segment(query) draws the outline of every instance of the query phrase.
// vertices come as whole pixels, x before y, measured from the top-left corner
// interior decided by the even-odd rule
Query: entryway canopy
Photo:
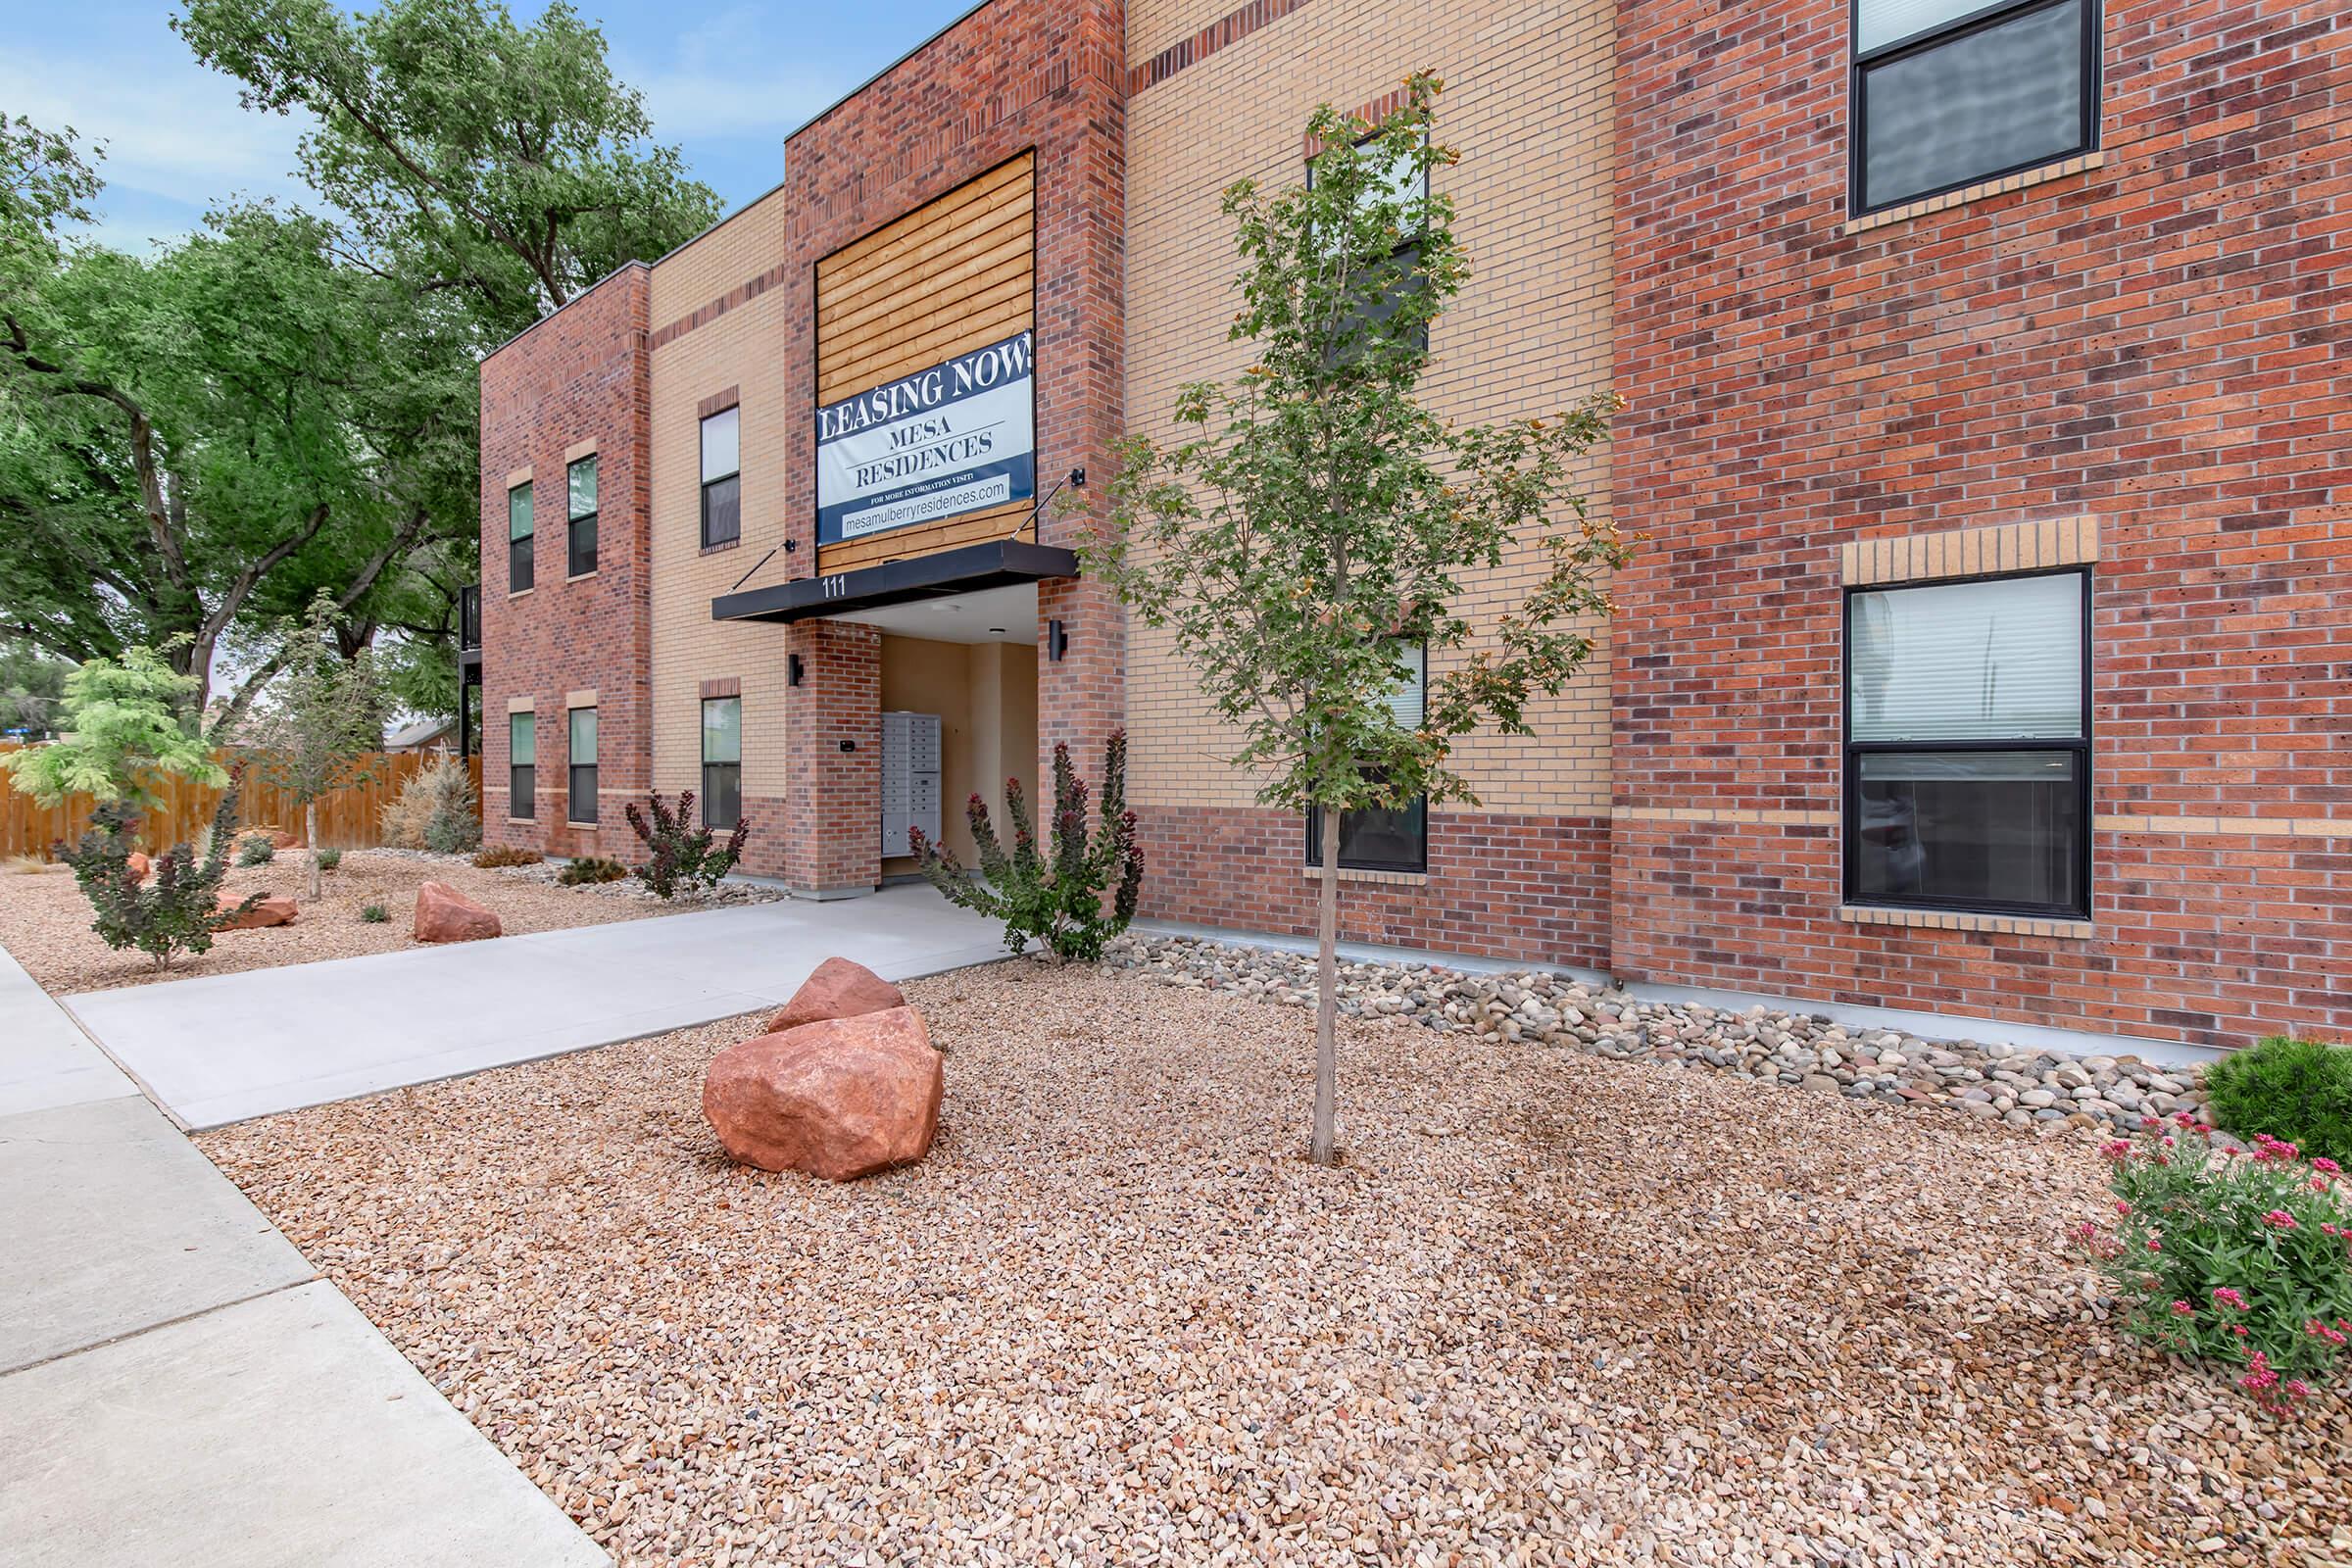
[[[1078,560],[1072,551],[1010,538],[883,563],[872,566],[722,595],[711,601],[712,619],[792,622],[1013,585],[1078,575]]]

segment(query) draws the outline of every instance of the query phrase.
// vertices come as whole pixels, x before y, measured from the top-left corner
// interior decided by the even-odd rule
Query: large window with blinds
[[[530,820],[535,814],[535,713],[528,711],[510,712],[510,817]]]
[[[1419,873],[1427,869],[1427,801],[1418,799],[1396,808],[1342,811],[1340,820],[1339,864],[1344,869]],[[1401,727],[1418,728],[1422,722],[1427,681],[1426,647],[1416,644],[1399,651],[1408,675],[1389,699],[1391,712]],[[1319,808],[1306,813],[1306,863],[1321,866],[1322,817]]]
[[[532,486],[526,482],[509,490],[510,537],[509,560],[510,593],[521,593],[534,587],[534,536]]]
[[[566,806],[567,820],[574,824],[588,825],[598,822],[598,711],[593,706],[568,709],[567,801]]]
[[[2076,570],[1848,592],[1846,604],[1845,896],[1853,904],[2081,918],[2089,914],[2090,750],[2088,571]]]
[[[1882,210],[2084,152],[2097,146],[2099,84],[2099,0],[1852,0],[1852,57],[1849,113],[1851,208],[1856,214]]]
[[[700,421],[701,516],[701,543],[704,548],[735,542],[740,538],[739,408],[728,408]]]
[[[704,699],[702,705],[703,726],[702,799],[703,826],[731,832],[742,816],[741,762],[741,699],[737,697]]]

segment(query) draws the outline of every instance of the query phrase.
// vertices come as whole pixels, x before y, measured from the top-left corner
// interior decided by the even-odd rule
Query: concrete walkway
[[[74,1016],[185,1126],[199,1129],[674,1029],[773,1005],[788,997],[825,956],[845,955],[896,980],[1003,956],[999,925],[949,905],[928,886],[906,885],[867,898],[825,903],[787,901],[136,987],[67,998]]]
[[[196,1568],[505,1568],[605,1564],[605,1554],[431,1387],[168,1121],[2,951],[0,955],[0,1563],[143,1568],[166,1562]]]

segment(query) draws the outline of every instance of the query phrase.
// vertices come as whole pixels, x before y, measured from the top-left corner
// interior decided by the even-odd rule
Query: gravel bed
[[[2148,1063],[2132,1054],[2075,1056],[1993,1042],[1928,1040],[1894,1031],[1849,1028],[1823,1016],[1754,1007],[1737,1013],[1690,1003],[1638,1001],[1621,990],[1593,988],[1552,972],[1471,973],[1426,963],[1341,963],[1341,1009],[1349,1015],[1394,1016],[1443,1032],[1559,1047],[1614,1059],[1645,1059],[1892,1103],[1921,1102],[2049,1134],[2083,1128],[2135,1131],[2145,1116],[2203,1110],[2205,1066]],[[1234,993],[1289,1006],[1313,1007],[1317,996],[1313,956],[1200,939],[1129,933],[1113,941],[1104,962],[1162,985]],[[2225,1133],[2217,1142],[2240,1148]]]
[[[465,857],[380,849],[346,851],[338,869],[324,874],[320,902],[309,901],[307,850],[283,850],[267,865],[231,868],[225,889],[239,899],[258,890],[293,896],[301,910],[289,926],[218,933],[207,955],[176,957],[170,969],[158,970],[144,953],[111,951],[91,930],[91,911],[69,870],[60,865],[40,872],[0,875],[0,944],[51,994],[69,994],[415,948],[412,932],[416,891],[424,880],[440,879],[498,913],[508,935],[590,925],[710,906],[684,897],[668,906],[627,883],[563,888],[534,875],[546,867],[479,870]],[[360,912],[368,904],[382,904],[391,918],[384,923],[366,923]]]
[[[1229,995],[1015,960],[910,985],[949,1059],[942,1136],[923,1165],[842,1188],[730,1165],[698,1113],[709,1056],[759,1027],[752,1017],[201,1134],[199,1143],[455,1403],[623,1564],[1186,1563],[2320,1564],[2352,1549],[2351,1413],[2328,1396],[2292,1428],[2265,1419],[2221,1376],[2150,1353],[2109,1326],[2093,1275],[2064,1254],[2066,1229],[2107,1206],[2093,1135],[2052,1138],[1927,1110],[1359,1016],[1343,1026],[1343,1168],[1302,1161],[1312,1041],[1299,1015]]]

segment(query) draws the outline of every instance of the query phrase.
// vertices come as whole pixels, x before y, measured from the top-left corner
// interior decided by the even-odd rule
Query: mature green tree
[[[716,220],[716,193],[687,176],[677,149],[653,145],[641,94],[612,76],[602,33],[563,0],[553,0],[532,26],[519,26],[503,5],[477,0],[389,0],[356,16],[334,0],[185,0],[174,25],[203,61],[242,80],[248,105],[283,112],[301,105],[320,122],[302,142],[303,174],[323,199],[351,217],[360,248],[377,265],[466,296],[493,339],[517,332],[628,261],[657,258]]]
[[[157,802],[153,786],[162,775],[176,775],[207,784],[222,784],[228,776],[186,721],[185,702],[191,682],[152,650],[134,645],[118,662],[93,658],[66,678],[60,717],[61,738],[49,743],[0,755],[0,769],[11,773],[15,789],[52,807],[74,793],[87,793],[101,804],[122,803],[134,811],[150,810]]]
[[[27,647],[0,643],[0,733],[34,740],[53,739],[61,712],[65,681],[74,666]]]
[[[326,793],[368,781],[369,757],[382,748],[385,700],[371,650],[364,645],[348,655],[338,643],[334,598],[321,592],[303,621],[283,623],[281,666],[256,718],[252,764],[261,776],[284,792],[302,811],[309,854],[309,897],[316,902],[321,891],[317,803]]]
[[[1460,289],[1469,264],[1453,233],[1453,204],[1429,179],[1456,156],[1430,139],[1435,77],[1412,77],[1405,105],[1375,125],[1322,107],[1307,126],[1320,151],[1305,186],[1269,192],[1245,179],[1224,193],[1243,264],[1232,338],[1254,344],[1254,362],[1235,383],[1186,386],[1174,408],[1182,442],[1124,441],[1087,560],[1149,624],[1170,629],[1209,704],[1239,739],[1231,761],[1256,775],[1262,804],[1321,813],[1316,1092],[1311,1155],[1324,1163],[1335,1157],[1339,828],[1344,811],[1476,799],[1448,760],[1454,739],[1482,726],[1526,735],[1529,702],[1559,690],[1592,649],[1585,626],[1610,610],[1602,581],[1627,551],[1572,488],[1577,462],[1604,435],[1612,399],[1488,427],[1453,428],[1421,406],[1417,388],[1429,360],[1429,326]],[[1517,608],[1474,625],[1457,608],[1465,572],[1499,569],[1506,560],[1540,568],[1534,588]],[[1408,728],[1393,706],[1415,647],[1426,647],[1430,673],[1421,720]]]
[[[145,260],[56,238],[89,182],[69,173],[25,174],[29,167],[80,167],[69,141],[20,129],[5,147],[22,198],[0,214],[10,260],[0,278],[0,511],[13,542],[0,556],[0,629],[71,660],[111,656],[137,642],[165,649],[201,710],[210,698],[215,656],[231,630],[296,612],[323,589],[345,612],[362,616],[423,542],[474,538],[475,407],[471,320],[447,302],[337,259],[335,230],[320,220],[251,205],[211,215],[205,230]],[[217,712],[225,729],[274,667],[265,659]]]

